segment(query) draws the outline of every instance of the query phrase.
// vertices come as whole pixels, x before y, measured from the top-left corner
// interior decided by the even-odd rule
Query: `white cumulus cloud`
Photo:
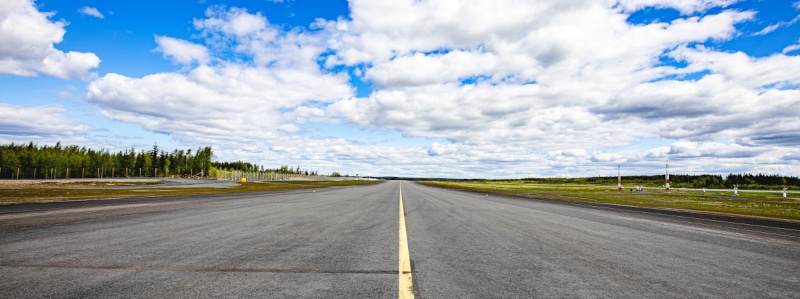
[[[97,8],[86,6],[85,6],[80,9],[79,10],[80,13],[86,15],[102,19],[105,17],[102,13],[101,14]]]
[[[65,115],[66,109],[62,106],[23,106],[0,103],[0,139],[22,140],[42,137],[57,138],[62,138],[77,135],[84,133],[90,129],[90,127],[79,121],[71,119]]]
[[[800,21],[800,15],[797,16],[789,21],[784,21],[769,25],[760,31],[753,34],[754,35],[764,35],[772,32],[780,28],[784,27],[788,27],[793,25],[799,21]]]
[[[165,57],[169,57],[176,62],[182,64],[190,64],[196,62],[203,64],[209,63],[210,58],[209,52],[206,47],[183,40],[165,36],[156,36],[155,39],[158,46],[157,50],[162,52]]]
[[[798,40],[798,43],[790,45],[784,48],[782,51],[783,54],[787,54],[791,52],[793,52],[797,50],[800,50],[800,40]]]
[[[708,173],[750,171],[757,162],[760,169],[790,173],[800,140],[800,96],[799,57],[786,55],[795,48],[763,57],[716,50],[713,45],[740,37],[739,25],[753,20],[758,12],[728,8],[735,0],[526,1],[380,1],[352,0],[350,19],[319,20],[305,28],[284,28],[271,24],[263,14],[239,8],[210,7],[204,18],[193,20],[203,44],[157,36],[158,47],[165,57],[183,65],[199,64],[178,72],[152,74],[138,79],[111,73],[91,83],[87,97],[107,117],[144,126],[149,130],[171,134],[174,138],[220,146],[220,154],[232,159],[310,163],[331,170],[354,172],[365,169],[381,174],[480,177],[615,175],[618,163],[639,174],[662,168],[667,157],[681,173]],[[426,145],[404,146],[372,144],[356,136],[334,137],[310,135],[308,124],[333,123],[363,130],[399,132],[402,137],[428,141]],[[640,24],[627,23],[631,13],[650,8],[676,8],[681,13],[676,19]],[[374,87],[370,95],[355,97],[350,74]]]
[[[675,49],[690,43],[730,39],[736,32],[735,24],[751,19],[754,12],[727,10],[700,16],[688,16],[669,22],[634,25],[626,23],[627,14],[621,12],[649,6],[674,8],[689,12],[730,5],[732,1],[634,1],[603,4],[591,1],[565,3],[561,1],[541,1],[528,3],[479,1],[464,5],[451,1],[434,1],[422,3],[353,1],[351,5],[354,20],[341,34],[340,41],[332,44],[342,53],[337,62],[355,61],[346,56],[354,50],[370,59],[363,78],[377,84],[379,89],[367,98],[344,99],[330,106],[327,111],[360,126],[396,129],[412,136],[440,138],[472,144],[509,143],[553,149],[569,147],[622,146],[644,136],[702,136],[698,133],[683,133],[672,125],[673,116],[688,117],[689,121],[721,112],[718,107],[711,104],[694,105],[691,94],[676,98],[669,94],[681,91],[674,87],[682,85],[688,90],[694,90],[697,83],[668,80],[664,77],[681,75],[691,71],[661,64],[660,59],[667,53],[684,60]],[[486,18],[495,11],[510,12],[502,18]],[[654,126],[653,119],[665,119],[664,123]],[[773,80],[790,76],[779,72]],[[698,62],[690,61],[699,68],[708,69]]]
[[[0,2],[0,74],[6,74],[22,76],[30,76],[45,75],[65,79],[89,79],[95,75],[90,70],[97,67],[101,60],[93,53],[88,53],[71,51],[66,53],[55,48],[54,45],[61,42],[65,32],[65,21],[51,21],[52,13],[45,13],[38,11],[31,0],[9,0]]]
[[[711,8],[718,7],[726,7],[740,1],[738,0],[620,0],[614,2],[626,11],[630,12],[649,7],[662,8],[672,8],[677,10],[684,14],[688,14],[705,11]]]
[[[260,14],[252,14],[240,9],[220,10],[215,8],[208,11],[209,19],[195,21],[216,53],[203,46],[168,37],[156,37],[159,48],[166,56],[184,65],[196,61],[201,63],[185,72],[157,73],[138,78],[110,73],[89,84],[87,98],[105,117],[126,122],[139,124],[150,131],[167,132],[177,139],[225,147],[246,146],[255,142],[269,144],[300,129],[296,124],[313,115],[302,111],[314,111],[313,105],[320,105],[352,96],[352,89],[347,82],[349,78],[343,74],[324,73],[318,68],[309,68],[326,47],[319,45],[325,41],[313,33],[294,31],[281,33]],[[214,43],[223,40],[234,44],[233,50],[256,60],[256,64],[227,61],[218,57],[219,63],[205,65],[215,53],[224,55],[227,50],[214,48]],[[290,51],[285,48],[303,47],[301,51]],[[254,41],[270,42],[253,46]],[[311,108],[296,109],[305,105]],[[270,63],[278,58],[280,62]]]

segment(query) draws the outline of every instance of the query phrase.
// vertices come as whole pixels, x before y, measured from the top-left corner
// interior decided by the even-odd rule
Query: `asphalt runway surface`
[[[220,297],[243,298],[398,298],[398,213],[401,184],[414,293],[418,298],[698,298],[800,298],[800,226],[792,224],[771,225],[770,221],[752,222],[687,213],[661,213],[644,210],[495,196],[433,188],[410,182],[393,181],[366,186],[271,193],[128,199],[28,205],[0,206],[0,298],[56,297],[61,298],[174,298]]]

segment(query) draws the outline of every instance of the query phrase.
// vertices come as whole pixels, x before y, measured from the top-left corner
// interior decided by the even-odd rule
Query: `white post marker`
[[[666,169],[666,173],[665,180],[666,178],[665,187],[665,191],[668,192],[669,192],[670,186],[669,174],[668,167],[668,160],[667,158]]]
[[[783,199],[786,199],[787,197],[787,189],[785,186],[782,190]]]

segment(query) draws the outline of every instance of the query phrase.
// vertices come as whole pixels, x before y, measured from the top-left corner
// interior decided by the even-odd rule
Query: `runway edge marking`
[[[398,294],[398,298],[414,298],[410,259],[405,221],[405,217],[402,192],[402,182],[399,186],[399,275]]]

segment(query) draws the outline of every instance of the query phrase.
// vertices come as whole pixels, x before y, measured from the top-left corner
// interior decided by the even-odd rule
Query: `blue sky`
[[[630,174],[659,174],[668,158],[673,173],[755,173],[800,175],[800,34],[800,1],[672,0],[567,1],[547,0],[525,3],[513,1],[243,1],[50,1],[10,0],[0,4],[0,128],[0,142],[66,143],[115,150],[131,148],[194,148],[210,144],[219,160],[243,160],[271,167],[288,164],[321,171],[372,175],[507,178],[539,176],[573,177],[615,174],[617,164]]]

